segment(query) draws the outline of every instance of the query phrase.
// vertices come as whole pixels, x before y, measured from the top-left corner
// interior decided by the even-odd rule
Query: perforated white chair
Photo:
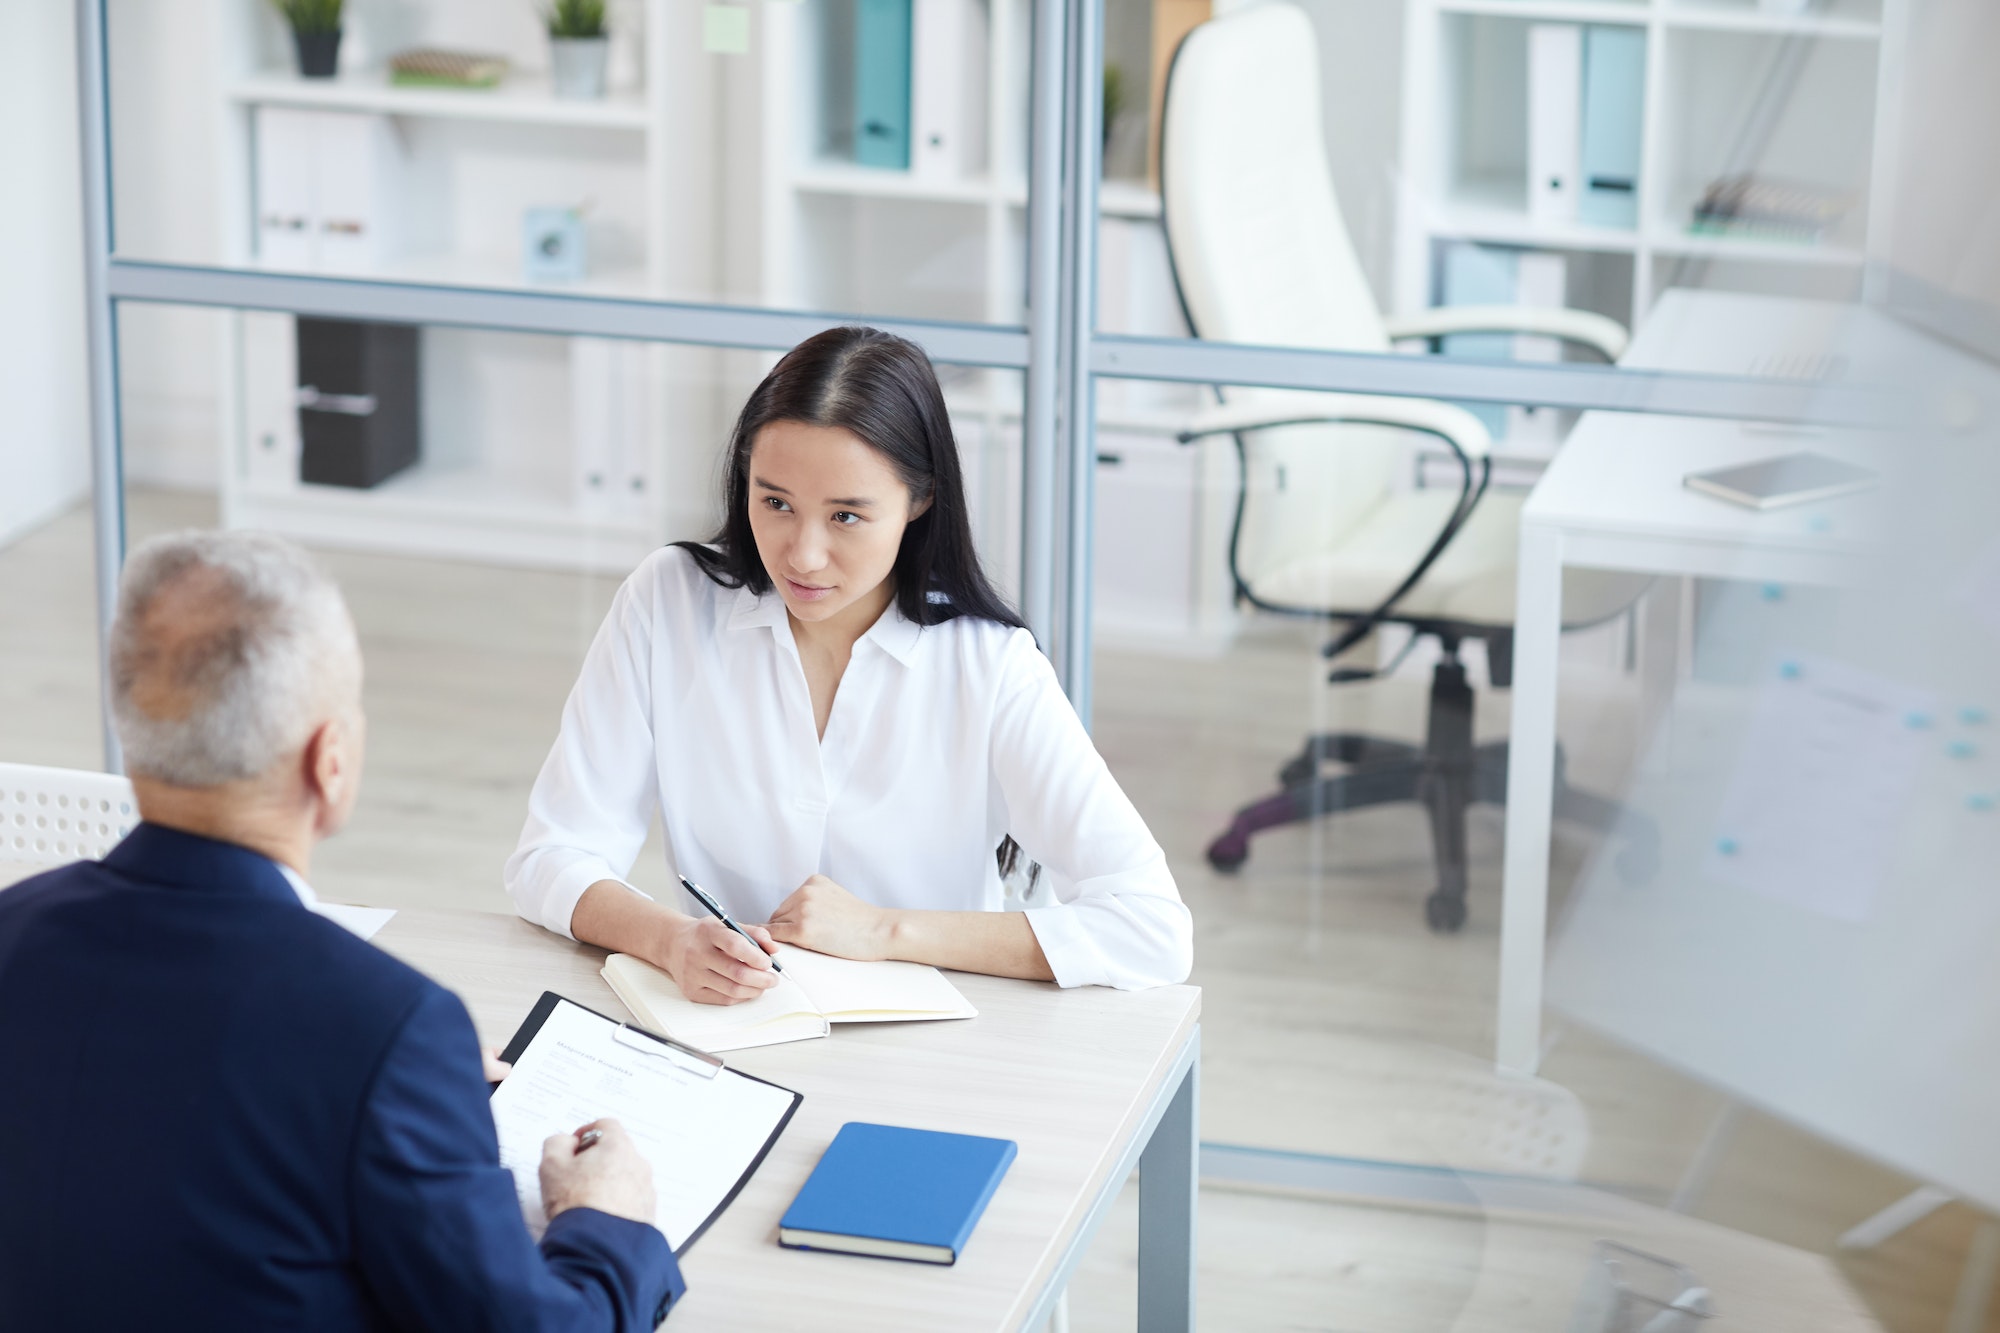
[[[39,869],[103,856],[129,832],[139,819],[131,783],[120,775],[38,766],[0,763],[0,864]]]
[[[1315,735],[1280,772],[1281,791],[1241,809],[1207,851],[1212,866],[1232,873],[1248,858],[1251,835],[1270,827],[1386,802],[1420,801],[1430,814],[1439,883],[1425,910],[1433,930],[1456,931],[1465,919],[1465,811],[1470,802],[1504,800],[1506,748],[1472,744],[1472,695],[1458,654],[1463,640],[1484,639],[1493,684],[1509,683],[1520,496],[1485,494],[1490,440],[1482,422],[1458,406],[1424,399],[1231,388],[1180,435],[1184,443],[1220,435],[1234,437],[1242,473],[1228,559],[1238,600],[1268,611],[1346,622],[1325,653],[1336,658],[1381,623],[1398,623],[1439,639],[1444,653],[1432,682],[1428,738],[1423,746],[1353,733]],[[1471,331],[1534,332],[1582,344],[1615,361],[1628,341],[1623,327],[1592,311],[1457,306],[1386,319],[1373,298],[1343,223],[1324,147],[1317,38],[1302,8],[1267,0],[1200,24],[1184,39],[1171,66],[1165,97],[1160,173],[1170,259],[1190,328],[1201,338],[1248,344],[1387,353],[1395,341]],[[1565,623],[1588,625],[1622,612],[1645,585],[1631,576],[1576,570],[1565,584]],[[1460,488],[1398,491],[1394,484],[1413,431],[1442,441],[1461,463]],[[1558,776],[1556,816],[1605,828],[1621,817],[1615,804],[1568,787]],[[1335,670],[1334,681],[1366,679],[1369,671]]]

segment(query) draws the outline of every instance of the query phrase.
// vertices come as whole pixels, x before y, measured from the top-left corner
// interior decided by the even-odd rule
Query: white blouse
[[[1107,769],[1028,632],[969,617],[921,628],[892,605],[854,647],[821,739],[783,599],[715,585],[685,550],[668,547],[649,556],[619,589],[564,709],[560,732],[532,791],[526,828],[504,876],[521,916],[567,936],[575,904],[593,882],[626,878],[658,809],[670,868],[708,889],[740,920],[760,923],[813,873],[823,873],[871,904],[900,909],[1024,910],[1059,984],[1133,988],[1183,981],[1192,966],[1192,926],[1159,846]],[[1025,901],[1001,883],[993,852],[1009,832],[1044,872]]]

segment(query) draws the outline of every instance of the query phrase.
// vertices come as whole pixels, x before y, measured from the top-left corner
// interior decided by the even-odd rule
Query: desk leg
[[[1534,1073],[1539,1059],[1556,729],[1557,681],[1562,599],[1562,541],[1560,532],[1525,524],[1520,530],[1505,836],[1496,1059],[1502,1070]]]
[[[1194,1058],[1143,1151],[1140,1162],[1138,1261],[1138,1328],[1141,1333],[1191,1333],[1195,1327],[1196,1241],[1195,1223],[1198,1179],[1199,1034],[1196,1030]]]

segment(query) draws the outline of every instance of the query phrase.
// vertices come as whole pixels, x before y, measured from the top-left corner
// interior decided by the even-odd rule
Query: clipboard
[[[677,1070],[705,1083],[725,1079],[746,1081],[785,1095],[790,1100],[749,1161],[713,1208],[673,1249],[677,1258],[684,1255],[734,1201],[759,1168],[803,1102],[803,1094],[728,1067],[719,1057],[625,1023],[551,991],[545,991],[508,1043],[500,1059],[517,1066],[561,1005],[566,1006],[610,1026],[610,1040],[646,1059],[664,1060]],[[491,1087],[489,1097],[506,1086],[504,1081]]]

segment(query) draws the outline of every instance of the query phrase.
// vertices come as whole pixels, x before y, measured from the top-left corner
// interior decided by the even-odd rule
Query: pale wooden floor
[[[1500,828],[1492,811],[1474,817],[1472,917],[1461,935],[1442,939],[1422,929],[1421,900],[1430,890],[1428,831],[1416,810],[1389,809],[1264,835],[1240,877],[1214,875],[1200,851],[1232,808],[1264,789],[1307,730],[1341,727],[1416,737],[1423,703],[1420,681],[1325,688],[1310,637],[1284,627],[1259,629],[1220,660],[1100,651],[1095,726],[1101,748],[1166,848],[1199,927],[1196,981],[1205,986],[1203,1138],[1341,1156],[1410,1156],[1395,1130],[1397,1088],[1351,1076],[1358,1063],[1398,1051],[1472,1062],[1491,1051]],[[387,905],[507,909],[498,875],[575,669],[616,584],[607,578],[334,553],[326,557],[352,602],[367,651],[371,749],[365,794],[350,831],[323,849],[313,878],[327,897]],[[1210,1189],[1203,1199],[1203,1325],[1216,1328],[1435,1329],[1479,1327],[1460,1296],[1478,1272],[1487,1222]],[[0,552],[0,759],[94,768],[99,759],[88,514],[80,510]],[[1664,1199],[1720,1102],[1717,1095],[1584,1033],[1565,1033],[1542,1071],[1580,1095],[1592,1118],[1586,1180],[1646,1201]],[[1697,1213],[1712,1221],[1824,1253],[1841,1230],[1904,1193],[1909,1182],[1767,1120],[1750,1117]],[[1838,1261],[1885,1324],[1900,1333],[1942,1329],[1973,1219],[1951,1207],[1872,1253]],[[1564,728],[1577,781],[1612,789],[1632,748],[1629,698],[1601,672],[1566,686]],[[1130,1208],[1121,1211],[1074,1286],[1077,1329],[1129,1326]],[[135,492],[131,536],[214,521],[211,498]],[[1505,696],[1481,694],[1481,735],[1504,731]],[[1558,840],[1556,882],[1573,878],[1588,847]],[[657,857],[643,856],[638,878],[650,887],[662,877]]]

